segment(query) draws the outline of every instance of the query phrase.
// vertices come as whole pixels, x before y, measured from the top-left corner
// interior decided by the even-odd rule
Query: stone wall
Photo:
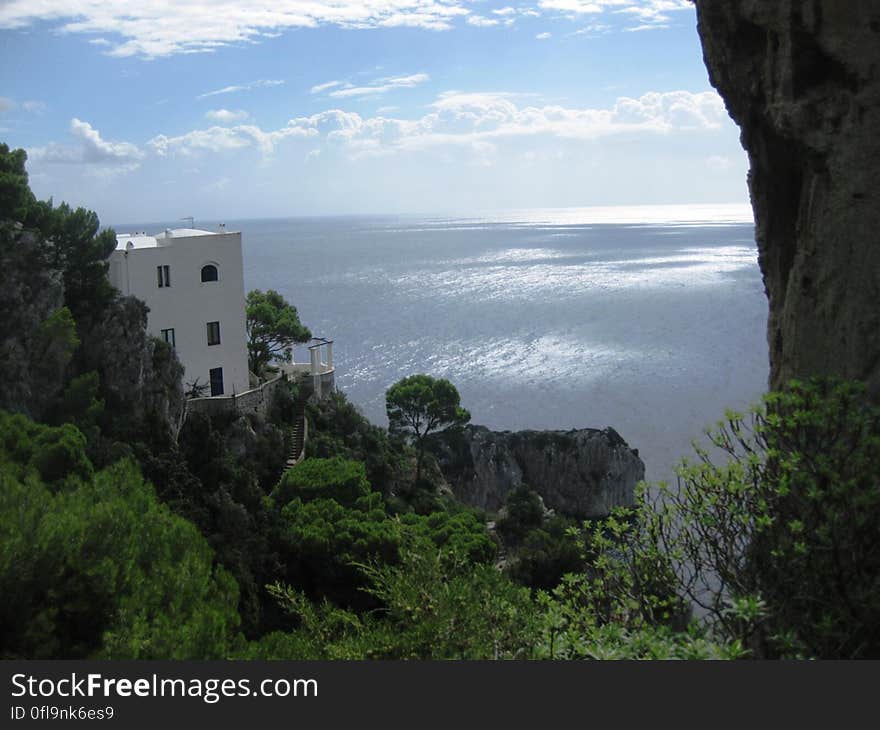
[[[214,415],[234,413],[238,415],[255,414],[265,418],[272,397],[278,388],[285,386],[287,379],[283,373],[257,387],[239,394],[189,399],[186,406],[188,413],[202,413],[208,415]]]

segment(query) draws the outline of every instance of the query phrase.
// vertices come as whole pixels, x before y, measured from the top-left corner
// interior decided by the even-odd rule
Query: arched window
[[[207,264],[201,268],[201,282],[211,282],[218,281],[218,270],[216,265],[212,264]]]

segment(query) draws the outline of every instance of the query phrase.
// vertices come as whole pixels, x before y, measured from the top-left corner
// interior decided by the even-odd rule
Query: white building
[[[210,396],[238,394],[249,389],[249,380],[246,339],[242,249],[240,232],[226,232],[223,228],[218,232],[191,229],[167,229],[159,235],[125,234],[117,235],[117,249],[111,254],[109,274],[111,283],[125,295],[134,295],[149,306],[148,331],[172,345],[185,368],[184,383],[188,392],[192,383],[207,385]]]

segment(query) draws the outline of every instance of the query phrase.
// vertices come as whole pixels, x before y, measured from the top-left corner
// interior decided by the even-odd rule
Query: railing
[[[321,398],[326,387],[332,389],[334,380],[333,341],[325,338],[313,338],[308,348],[309,354],[309,363],[303,363],[292,362],[283,365],[282,370],[289,375],[300,378],[310,377],[312,390],[317,399]]]

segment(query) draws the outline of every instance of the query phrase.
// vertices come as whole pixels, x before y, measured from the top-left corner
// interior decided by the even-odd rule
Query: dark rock
[[[167,429],[175,440],[182,423],[185,402],[182,384],[183,367],[168,345],[146,333],[147,306],[141,301],[133,297],[121,297],[104,310],[102,318],[96,325],[82,332],[82,345],[78,353],[78,364],[82,372],[97,370],[101,376],[102,396],[106,399],[108,411],[113,414],[125,414],[124,423],[116,422],[120,432],[116,436],[134,440],[141,438],[144,424],[149,424],[151,428]]]
[[[607,515],[615,506],[633,506],[635,486],[644,476],[644,465],[636,452],[612,429],[596,430],[495,432],[481,426],[468,426],[462,429],[453,429],[430,437],[429,445],[456,497],[467,504],[490,511],[498,510],[504,503],[508,493],[524,483],[540,495],[548,508],[579,518],[592,518]]]
[[[710,79],[726,101],[728,111],[741,128],[741,139],[751,161],[749,185],[756,218],[759,258],[769,302],[770,386],[778,387],[794,376],[833,375],[864,380],[873,399],[880,400],[880,185],[880,0],[696,0],[699,28]]]

